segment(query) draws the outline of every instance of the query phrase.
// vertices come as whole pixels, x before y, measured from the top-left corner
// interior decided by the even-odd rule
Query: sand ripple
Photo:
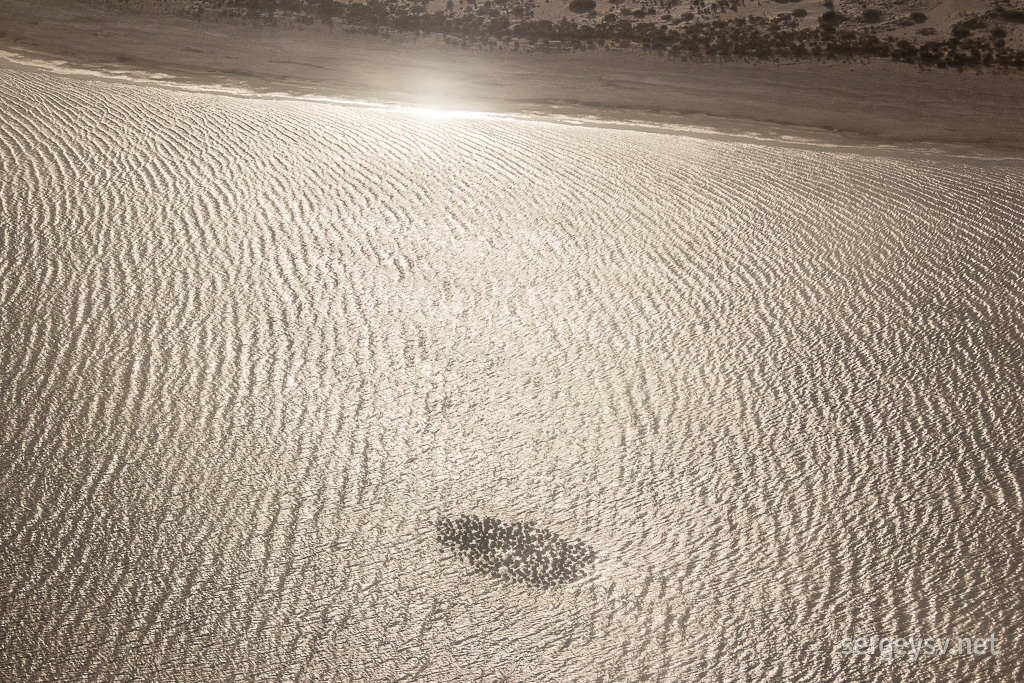
[[[1024,424],[1024,174],[1019,165],[740,143],[531,121],[444,118],[299,102],[256,100],[5,70],[0,85],[0,680],[468,680],[918,680],[927,672],[945,680],[1011,680],[1024,678],[1020,657],[936,660],[926,666],[842,658],[836,644],[850,635],[999,636],[1010,653],[1019,644]],[[481,535],[474,520],[522,520]]]

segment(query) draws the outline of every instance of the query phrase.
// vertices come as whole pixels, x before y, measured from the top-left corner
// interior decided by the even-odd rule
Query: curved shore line
[[[253,91],[494,113],[555,115],[688,126],[730,134],[781,139],[792,136],[843,145],[885,145],[946,148],[965,155],[1022,157],[1024,132],[1018,113],[1024,109],[1024,73],[925,71],[892,62],[767,64],[761,63],[692,63],[631,51],[539,53],[517,53],[450,47],[435,37],[365,35],[317,26],[255,26],[223,21],[215,22],[59,0],[0,0],[0,48],[100,67],[162,73],[199,85],[235,85]]]

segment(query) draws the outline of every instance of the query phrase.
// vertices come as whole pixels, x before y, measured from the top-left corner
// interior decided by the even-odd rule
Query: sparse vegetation
[[[880,36],[874,26],[886,18],[880,9],[863,9],[857,21],[851,21],[827,1],[816,26],[803,26],[800,20],[809,14],[804,7],[770,17],[754,15],[727,19],[722,12],[740,6],[745,0],[692,0],[691,11],[671,13],[683,0],[645,0],[641,3],[613,0],[616,10],[598,16],[596,0],[569,0],[568,9],[578,17],[554,21],[535,18],[530,0],[460,0],[430,12],[428,0],[369,0],[344,3],[339,0],[197,0],[209,15],[242,17],[269,23],[287,15],[302,23],[337,23],[366,30],[393,30],[439,34],[452,44],[489,46],[494,49],[529,50],[640,49],[686,60],[856,60],[868,58],[886,58],[923,67],[950,68],[978,68],[983,67],[1024,68],[1024,52],[1007,46],[1007,32],[993,22],[1012,21],[1013,11],[999,7],[985,14],[961,19],[947,39],[937,38],[934,27],[918,28],[919,42]],[[905,18],[918,24],[928,20],[924,13],[914,12]]]

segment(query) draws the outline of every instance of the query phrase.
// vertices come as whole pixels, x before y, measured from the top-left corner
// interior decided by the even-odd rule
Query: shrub
[[[865,9],[862,13],[862,18],[865,22],[870,23],[877,23],[881,21],[883,16],[882,12],[877,9]]]
[[[802,8],[797,8],[792,11],[791,14],[793,17],[800,18],[806,17],[808,13],[806,9]]]
[[[593,10],[596,8],[596,4],[595,0],[572,0],[569,4],[569,9],[575,13],[585,13]]]
[[[995,10],[996,14],[1002,19],[1014,23],[1024,23],[1024,11],[1016,10],[1008,10],[1000,5]]]
[[[986,24],[986,20],[981,17],[975,16],[957,23],[955,26],[960,26],[972,30],[978,29],[984,27]]]
[[[923,13],[918,11],[914,11],[909,16],[910,20],[916,23],[922,23],[928,20],[928,16]]]
[[[846,20],[846,17],[834,10],[829,9],[820,16],[819,21],[821,24],[834,27],[842,23]]]

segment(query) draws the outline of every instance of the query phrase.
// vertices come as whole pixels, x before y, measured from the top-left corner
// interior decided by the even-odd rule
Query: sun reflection
[[[439,107],[419,105],[420,106],[410,106],[400,105],[393,108],[394,111],[405,113],[425,118],[439,120],[480,119],[490,119],[501,118],[497,115],[492,113],[475,111],[446,109]]]

